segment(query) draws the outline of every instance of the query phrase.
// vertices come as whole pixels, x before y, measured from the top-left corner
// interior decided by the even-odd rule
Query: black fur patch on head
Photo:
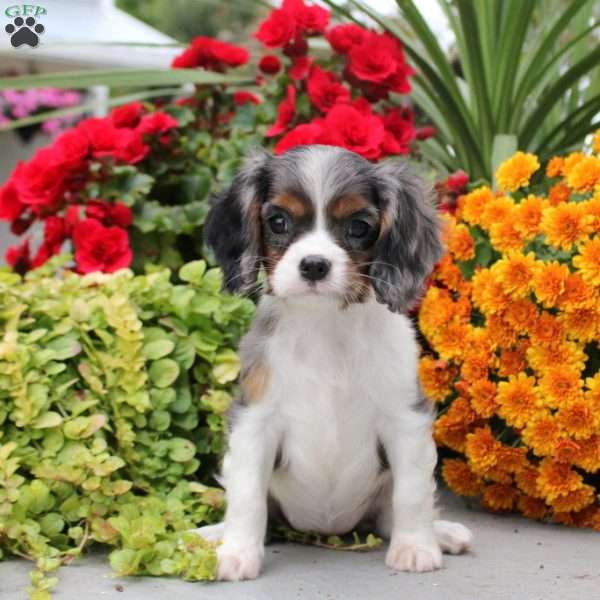
[[[424,183],[406,164],[390,161],[375,166],[377,189],[381,204],[381,220],[380,235],[375,247],[373,262],[369,273],[373,278],[372,283],[378,301],[385,304],[394,312],[406,312],[418,301],[423,289],[424,282],[443,253],[438,216]]]
[[[247,292],[251,290],[257,279],[262,252],[261,207],[269,193],[270,175],[269,163],[272,157],[265,152],[259,151],[251,155],[228,189],[214,199],[212,208],[204,225],[204,231],[208,245],[214,250],[215,256],[224,273],[224,287],[231,292]]]

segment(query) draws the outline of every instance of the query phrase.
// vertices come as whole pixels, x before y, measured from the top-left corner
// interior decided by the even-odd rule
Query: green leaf
[[[216,355],[212,372],[214,378],[218,383],[223,384],[233,381],[237,378],[240,368],[240,363],[238,355],[232,350],[228,349],[220,352]]]
[[[165,358],[156,361],[152,363],[149,369],[149,377],[156,387],[161,388],[165,388],[173,384],[179,375],[180,370],[178,365],[174,360]]]
[[[170,444],[169,458],[176,462],[186,462],[192,459],[195,455],[196,449],[193,443],[189,440],[182,438],[174,438]]]
[[[179,276],[181,280],[197,285],[201,285],[207,266],[205,260],[196,260],[198,261],[193,261],[186,264],[179,270]]]
[[[63,420],[62,416],[58,413],[53,411],[48,411],[41,416],[34,420],[31,426],[35,429],[44,429],[49,428],[56,427],[62,424]]]
[[[171,340],[163,339],[147,343],[142,349],[142,353],[147,360],[156,360],[164,357],[170,354],[176,346]]]

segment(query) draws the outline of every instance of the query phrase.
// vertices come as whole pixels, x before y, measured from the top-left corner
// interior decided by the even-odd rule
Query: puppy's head
[[[356,154],[336,147],[314,145],[299,147],[275,157],[261,151],[250,156],[230,187],[216,200],[205,225],[207,239],[224,271],[226,288],[232,291],[250,291],[262,266],[267,270],[268,292],[280,297],[316,295],[347,303],[364,301],[373,291],[378,300],[396,312],[407,311],[418,298],[425,280],[442,253],[437,216],[422,182],[404,163],[392,162],[373,165]]]

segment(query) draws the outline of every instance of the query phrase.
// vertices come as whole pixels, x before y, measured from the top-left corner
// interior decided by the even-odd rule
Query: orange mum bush
[[[499,166],[496,176],[500,192],[482,186],[459,198],[456,214],[445,214],[448,254],[438,265],[419,311],[419,324],[427,347],[419,365],[423,391],[441,407],[433,432],[442,454],[441,474],[451,489],[460,495],[478,497],[482,505],[493,511],[517,511],[528,517],[600,529],[600,131],[595,135],[590,155],[580,152],[550,160],[543,170],[535,155],[518,153]]]

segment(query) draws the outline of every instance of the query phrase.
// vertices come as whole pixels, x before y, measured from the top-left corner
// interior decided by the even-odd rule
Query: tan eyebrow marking
[[[337,220],[342,220],[349,217],[355,213],[368,208],[372,208],[372,204],[363,196],[359,195],[346,195],[336,198],[331,204],[328,211],[333,218]]]
[[[312,213],[312,204],[307,200],[290,193],[285,192],[276,196],[270,201],[272,205],[286,209],[294,218],[302,218]]]

